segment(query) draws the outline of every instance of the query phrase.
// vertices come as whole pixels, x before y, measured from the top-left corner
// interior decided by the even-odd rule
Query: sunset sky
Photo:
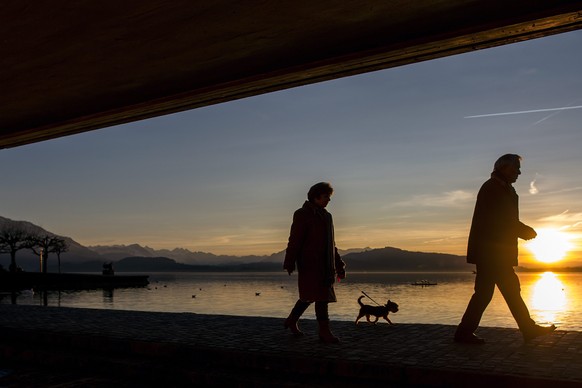
[[[496,157],[508,152],[523,155],[522,174],[515,186],[521,198],[521,220],[535,228],[558,229],[568,237],[574,250],[582,250],[582,201],[582,30],[550,37],[292,89],[7,150],[0,151],[1,216],[34,222],[57,234],[68,236],[85,245],[139,244],[157,248],[184,248],[221,254],[270,254],[285,248],[293,211],[302,205],[309,187],[319,181],[330,181],[336,191],[329,208],[334,216],[337,246],[344,248],[395,246],[402,249],[464,254],[476,192],[489,175]]]

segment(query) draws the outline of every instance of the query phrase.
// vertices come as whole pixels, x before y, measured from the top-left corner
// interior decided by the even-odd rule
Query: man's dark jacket
[[[520,222],[518,205],[519,199],[517,194],[512,186],[504,181],[495,171],[488,180],[484,183],[479,191],[475,207],[469,236],[467,254],[467,262],[482,265],[501,266],[518,266],[518,237],[524,238],[532,228]]]

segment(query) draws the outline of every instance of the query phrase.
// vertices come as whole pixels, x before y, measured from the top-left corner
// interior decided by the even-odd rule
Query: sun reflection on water
[[[552,272],[546,272],[541,274],[533,287],[531,306],[537,318],[536,320],[542,323],[553,323],[558,321],[558,317],[568,309],[568,298],[565,291],[565,286],[556,274]]]

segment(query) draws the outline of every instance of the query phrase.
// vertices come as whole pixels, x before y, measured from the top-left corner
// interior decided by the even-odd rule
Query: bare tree
[[[67,242],[63,239],[57,239],[54,244],[52,248],[52,252],[56,253],[58,260],[58,270],[60,274],[61,272],[61,264],[60,255],[65,252],[69,251],[69,246]]]
[[[7,245],[2,242],[0,242],[0,254],[4,254],[9,253],[9,249]],[[1,272],[5,271],[2,265],[0,265],[0,272]]]
[[[42,260],[42,265],[41,272],[47,273],[47,266],[49,253],[53,253],[56,252],[57,247],[62,247],[61,244],[65,243],[64,240],[56,236],[46,235],[38,235],[32,239],[28,247],[32,250],[35,255],[39,256]],[[65,251],[61,249],[60,250],[58,255],[60,263],[60,253]]]
[[[30,248],[34,234],[29,228],[17,222],[10,221],[3,224],[0,228],[0,253],[9,253],[11,257],[11,262],[9,268],[11,272],[17,271],[18,267],[16,263],[16,252],[23,249]]]

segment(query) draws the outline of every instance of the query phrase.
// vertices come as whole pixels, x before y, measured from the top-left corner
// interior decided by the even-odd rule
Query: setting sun
[[[572,249],[572,245],[570,242],[570,237],[568,234],[557,229],[541,229],[537,231],[538,235],[535,239],[528,241],[525,245],[534,255],[538,261],[546,263],[552,263],[557,262],[565,258],[566,254]]]

